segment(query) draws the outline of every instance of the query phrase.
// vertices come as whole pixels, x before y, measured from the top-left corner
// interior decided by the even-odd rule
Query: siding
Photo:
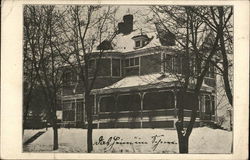
[[[143,75],[147,74],[156,73],[161,71],[161,55],[159,54],[156,54],[152,55],[142,56],[141,59],[140,66],[141,66],[140,70],[140,74]]]

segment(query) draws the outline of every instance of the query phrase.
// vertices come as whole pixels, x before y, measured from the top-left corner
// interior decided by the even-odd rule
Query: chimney
[[[119,33],[124,33],[124,24],[125,23],[121,22],[119,23],[118,24],[118,29]]]
[[[133,15],[129,14],[127,16],[126,14],[123,18],[123,21],[125,22],[122,22],[118,23],[118,25],[119,33],[128,34],[132,32],[133,30]]]

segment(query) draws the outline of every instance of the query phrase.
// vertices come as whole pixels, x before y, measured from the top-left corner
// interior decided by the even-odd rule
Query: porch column
[[[173,91],[174,97],[174,116],[176,119],[177,115],[177,92],[175,91]]]
[[[165,66],[164,57],[164,53],[163,52],[159,53],[161,54],[161,72],[164,73],[165,71]]]
[[[143,103],[145,92],[141,92],[143,93],[140,93],[141,101],[140,112],[141,110],[141,115],[140,128],[142,128],[143,122]]]
[[[77,115],[76,117],[77,113],[77,106],[76,97],[74,100],[75,105],[74,103],[75,109],[75,126],[76,128],[77,119]]]
[[[96,97],[97,104],[96,105],[97,119],[97,129],[99,129],[99,119],[100,105],[100,99],[102,99],[98,96],[99,97]]]
[[[115,106],[115,111],[114,109],[115,113],[114,118],[116,119],[116,123],[115,121],[114,126],[116,129],[119,117],[119,113],[117,112],[119,112],[118,103],[118,94],[116,93],[113,94],[115,95],[111,95],[114,97],[115,102],[114,106],[115,104],[114,108]]]
[[[201,120],[202,114],[202,95],[200,95],[198,96],[199,106],[199,117]]]
[[[215,111],[215,119],[216,123],[218,119],[217,108],[217,92],[214,97],[214,101],[215,109],[214,107]]]
[[[82,108],[83,106],[82,111],[83,111],[82,114],[82,121],[85,128],[85,116],[86,118],[85,113],[85,92],[83,95],[83,104]]]
[[[202,95],[201,98],[201,103],[202,101],[201,106],[201,119],[204,119],[205,107],[205,95]]]
[[[210,105],[210,114],[209,117],[210,115],[210,120],[212,120],[212,97],[210,93],[209,97]]]
[[[97,114],[97,109],[96,98],[96,94],[92,95],[94,96],[94,104],[93,108],[94,106],[93,113],[93,114]]]

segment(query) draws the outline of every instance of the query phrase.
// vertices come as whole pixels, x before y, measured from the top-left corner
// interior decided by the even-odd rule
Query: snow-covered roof
[[[139,76],[132,76],[126,77],[115,83],[109,86],[105,87],[101,89],[97,89],[92,92],[97,93],[111,93],[117,91],[128,91],[136,89],[145,90],[143,89],[157,88],[172,87],[179,86],[179,81],[177,77],[179,75],[170,74],[154,73],[156,74],[151,74]],[[203,89],[204,89],[207,91],[211,91],[214,89],[203,83],[202,88]],[[190,87],[193,88],[193,86]]]
[[[114,41],[115,49],[120,52],[129,52],[140,49],[144,48],[143,49],[151,47],[161,46],[161,45],[158,38],[157,40],[157,36],[156,33],[152,32],[150,33],[146,33],[147,36],[152,39],[147,45],[141,48],[135,49],[135,41],[131,38],[137,36],[141,34],[139,30],[136,30],[127,35],[119,34],[115,37]]]
[[[155,47],[159,47],[162,46],[158,37],[157,32],[156,30],[147,31],[143,31],[143,34],[142,31],[140,29],[136,29],[131,32],[131,33],[126,35],[122,33],[120,33],[116,35],[111,43],[112,43],[113,50],[107,50],[104,52],[118,52],[125,53],[134,51],[139,50]],[[133,36],[134,37],[141,35],[141,34],[145,35],[151,40],[147,41],[150,42],[144,46],[139,48],[135,48],[135,40],[133,40]],[[166,46],[169,48],[175,49],[178,46]],[[98,50],[96,49],[92,52],[98,52]],[[165,45],[164,47],[166,47]]]
[[[157,74],[151,74],[139,76],[132,76],[126,77],[110,86],[109,86],[102,89],[107,89],[122,88],[129,87],[140,86],[154,84],[170,82],[172,82],[178,80],[171,75],[163,75],[159,73],[155,73]]]

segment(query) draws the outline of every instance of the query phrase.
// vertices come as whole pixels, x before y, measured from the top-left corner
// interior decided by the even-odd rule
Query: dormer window
[[[135,47],[134,48],[136,49],[141,48],[148,44],[148,43],[150,40],[151,39],[147,37],[149,36],[143,34],[139,35],[132,37],[132,38],[135,42]]]
[[[135,41],[135,47],[138,48],[141,46],[141,42],[138,40],[139,41]]]

